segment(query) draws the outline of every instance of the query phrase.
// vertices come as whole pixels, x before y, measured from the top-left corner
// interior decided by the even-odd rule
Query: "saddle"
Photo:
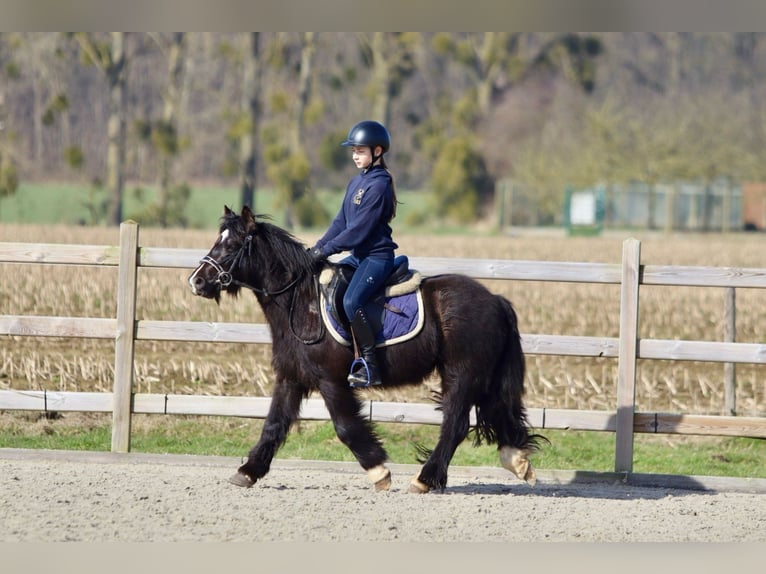
[[[381,289],[365,306],[365,313],[377,335],[377,343],[388,344],[402,340],[402,335],[414,336],[422,325],[423,314],[422,298],[419,292],[422,274],[409,268],[409,260],[404,254],[395,258],[392,271]],[[344,344],[351,344],[350,322],[343,309],[343,298],[355,270],[349,265],[327,263],[319,275],[319,284],[321,297],[322,317],[334,338]]]

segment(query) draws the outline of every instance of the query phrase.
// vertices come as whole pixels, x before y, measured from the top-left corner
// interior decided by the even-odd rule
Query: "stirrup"
[[[347,378],[350,387],[355,388],[363,388],[380,385],[382,383],[379,379],[375,381],[372,380],[372,370],[362,356],[353,361],[349,374]],[[365,378],[361,378],[363,374]]]

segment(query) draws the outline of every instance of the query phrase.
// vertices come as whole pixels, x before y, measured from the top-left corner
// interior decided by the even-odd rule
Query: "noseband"
[[[234,261],[229,271],[224,270],[222,266],[213,258],[206,254],[200,261],[200,264],[207,264],[213,267],[218,273],[216,281],[222,288],[226,288],[234,282],[233,278],[230,271],[239,260]]]

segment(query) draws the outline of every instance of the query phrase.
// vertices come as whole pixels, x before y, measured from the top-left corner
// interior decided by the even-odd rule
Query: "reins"
[[[297,293],[297,289],[295,289],[292,294],[289,312],[288,315],[288,322],[292,335],[301,342],[306,345],[312,345],[318,343],[324,338],[325,332],[324,322],[320,316],[319,321],[319,333],[314,339],[302,339],[296,332],[293,325],[294,307]],[[317,297],[316,305],[321,305],[319,293],[318,277],[313,275],[315,290]]]
[[[325,331],[324,322],[320,319],[320,326],[319,333],[314,339],[304,339],[298,335],[294,328],[293,321],[297,291],[296,287],[299,281],[304,277],[304,273],[300,273],[282,288],[272,291],[254,286],[234,278],[232,273],[240,264],[246,248],[250,256],[252,244],[252,235],[247,235],[245,243],[240,247],[227,271],[220,263],[209,255],[205,255],[199,262],[212,266],[217,272],[216,281],[223,289],[233,284],[238,286],[247,288],[266,297],[272,297],[285,293],[292,288],[292,292],[288,314],[288,324],[292,335],[304,344],[309,345],[316,344],[324,338]],[[320,305],[318,279],[314,275],[315,290],[317,294],[317,303]]]

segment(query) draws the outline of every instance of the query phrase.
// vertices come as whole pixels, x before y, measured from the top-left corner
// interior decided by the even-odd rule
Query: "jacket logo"
[[[356,205],[360,205],[362,201],[363,196],[365,192],[365,189],[360,188],[355,194],[353,198],[353,203]]]

